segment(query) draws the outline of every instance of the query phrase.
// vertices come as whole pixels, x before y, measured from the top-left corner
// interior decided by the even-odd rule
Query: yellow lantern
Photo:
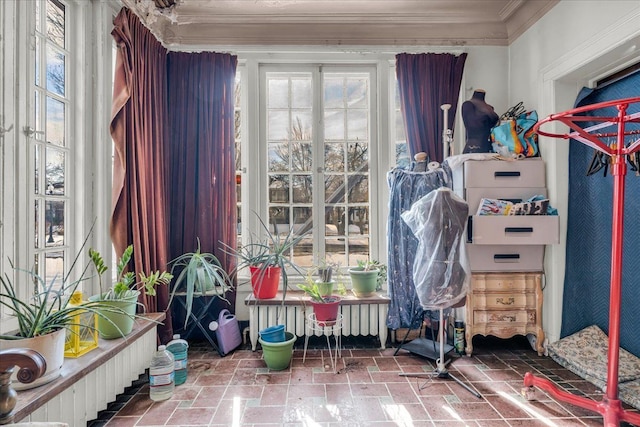
[[[84,309],[80,309],[74,312],[72,324],[67,331],[64,356],[70,358],[77,358],[98,347],[97,315]],[[72,294],[69,306],[80,305],[82,302],[82,291],[76,291]]]

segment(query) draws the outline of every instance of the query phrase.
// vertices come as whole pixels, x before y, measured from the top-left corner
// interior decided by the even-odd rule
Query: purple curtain
[[[167,270],[168,234],[167,210],[168,188],[167,134],[166,61],[166,50],[130,10],[123,8],[115,18],[112,34],[117,45],[111,127],[111,134],[115,145],[113,179],[111,235],[118,258],[129,244],[134,245],[133,260],[135,273]],[[167,312],[165,325],[158,328],[160,342],[168,342],[172,336],[170,313],[167,309],[169,292],[166,286],[158,286],[156,297],[142,293],[140,300],[147,312]]]
[[[196,251],[198,238],[203,252],[214,253],[228,272],[233,270],[234,258],[221,250],[221,242],[231,247],[236,248],[237,233],[234,94],[237,57],[233,55],[207,52],[199,53],[170,52],[168,56],[170,151],[170,162],[169,173],[171,177],[170,192],[170,255],[172,259],[186,252]],[[235,292],[228,296],[231,312],[235,306]]]
[[[461,82],[466,56],[466,52],[460,55],[427,53],[419,54],[400,53],[396,57],[396,71],[399,84],[401,105],[403,114],[408,147],[411,160],[416,153],[423,152],[427,153],[429,161],[443,162],[443,112],[440,107],[443,104],[451,104],[448,117],[447,129],[452,129],[455,117]]]

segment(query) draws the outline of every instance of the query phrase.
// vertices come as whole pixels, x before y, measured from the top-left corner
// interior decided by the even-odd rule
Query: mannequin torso
[[[492,106],[485,102],[485,91],[481,90],[475,90],[471,99],[465,101],[462,105],[461,113],[466,130],[466,143],[463,153],[479,153],[492,151],[490,137],[490,131],[499,121],[499,117],[495,112]]]

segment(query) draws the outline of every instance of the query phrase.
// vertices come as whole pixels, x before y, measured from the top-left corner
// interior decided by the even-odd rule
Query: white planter
[[[12,387],[16,390],[24,390],[36,387],[52,381],[60,376],[61,370],[64,360],[64,351],[66,336],[66,329],[61,329],[53,333],[32,338],[13,340],[0,340],[0,349],[25,348],[31,349],[36,351],[42,355],[46,362],[46,370],[44,375],[33,382],[28,384],[24,384],[17,381],[16,377],[18,369],[14,369],[12,377]]]

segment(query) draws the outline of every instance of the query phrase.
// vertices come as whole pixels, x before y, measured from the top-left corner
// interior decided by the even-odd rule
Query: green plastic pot
[[[355,295],[359,297],[364,297],[373,295],[376,291],[377,285],[378,269],[372,270],[364,271],[362,267],[355,267],[348,270],[352,284],[352,289]]]
[[[288,368],[290,364],[293,352],[293,346],[296,340],[296,336],[293,333],[285,332],[285,341],[281,342],[272,342],[264,341],[259,337],[259,341],[262,347],[263,354],[263,358],[267,366],[271,370],[278,371],[283,370]]]
[[[104,339],[114,339],[123,337],[131,333],[133,328],[136,312],[138,293],[128,298],[119,300],[103,300],[97,295],[90,297],[90,301],[95,302],[99,301],[100,304],[105,307],[104,309],[96,308],[101,314],[98,318],[98,329],[100,337]],[[114,307],[110,312],[109,307]]]

